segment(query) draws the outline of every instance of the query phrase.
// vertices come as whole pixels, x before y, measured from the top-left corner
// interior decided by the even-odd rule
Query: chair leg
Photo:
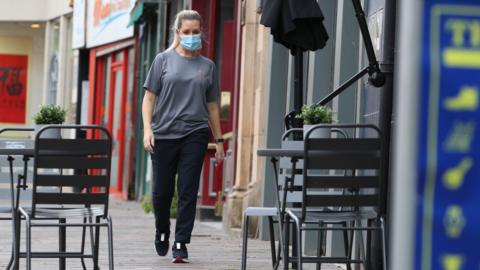
[[[343,230],[344,246],[345,257],[349,258],[350,260],[349,255],[350,243],[348,234],[348,230],[344,229],[346,230]],[[351,263],[349,262],[350,263],[346,263],[347,270],[351,270]],[[345,229],[347,226],[347,222],[342,222],[341,226],[342,225]]]
[[[318,244],[317,253],[317,257],[322,257],[323,247],[323,230],[319,230],[318,233]],[[316,270],[321,270],[321,262],[318,262],[316,268]],[[323,222],[321,220],[319,223],[320,228],[324,227],[323,226]]]
[[[364,262],[364,265],[365,269],[370,269],[371,265],[371,257],[372,241],[372,237],[371,230],[367,230],[367,243],[366,245],[367,249],[365,253],[366,254]],[[371,225],[371,220],[368,220],[367,222],[367,226],[370,227]]]
[[[284,248],[283,256],[284,256],[283,260],[284,264],[284,270],[288,270],[289,264],[289,250],[290,234],[289,236],[290,229],[289,222],[290,224],[290,219],[289,215],[285,215],[285,218],[283,226],[284,232],[283,231],[284,237],[284,245],[283,250]]]
[[[59,252],[61,253],[66,252],[66,228],[65,226],[61,226],[60,228],[59,226]],[[66,268],[66,259],[64,258],[59,258],[59,269],[61,270],[65,270]],[[64,218],[60,218],[62,219],[59,219],[59,223],[64,224],[66,223],[66,220]]]
[[[278,248],[276,248],[275,243],[275,236],[274,223],[278,222],[274,220],[273,219],[272,217],[272,225],[270,229],[271,229],[273,237],[273,244],[274,252],[276,252],[275,259],[275,263],[273,267],[273,270],[277,270],[279,268],[280,262],[282,259],[282,246],[281,244],[282,242],[280,238],[282,238],[283,232],[284,231],[279,231],[278,234]]]
[[[107,227],[108,231],[108,239],[109,265],[109,269],[112,270],[114,269],[114,256],[113,235],[113,231],[112,220],[110,216],[108,216],[107,219],[108,223]]]
[[[248,235],[248,228],[249,216],[245,215],[244,214],[243,232],[242,249],[242,253],[241,270],[246,270],[247,253]]]
[[[355,230],[351,230],[350,235],[350,244],[348,252],[348,258],[351,259],[352,259],[353,246],[354,244],[355,238]],[[354,229],[356,224],[355,221],[351,221],[349,225],[350,226]]]
[[[95,249],[95,245],[94,232],[94,228],[93,226],[89,226],[90,238],[90,244],[92,253],[92,255]],[[92,217],[88,217],[89,223],[92,224],[93,222],[93,221]]]
[[[269,234],[271,247],[271,251],[272,265],[274,269],[276,265],[276,263],[277,261],[275,252],[276,252],[275,244],[275,240],[273,224],[273,218],[270,216],[268,216],[269,228]]]
[[[82,234],[81,251],[82,255],[85,255],[85,244],[86,230],[86,226],[83,226],[82,229]],[[86,270],[87,269],[85,263],[84,259],[85,258],[81,257],[81,263],[84,270]],[[83,221],[84,225],[87,221],[87,218],[84,218]]]
[[[99,270],[98,262],[99,256],[99,238],[100,228],[101,227],[97,226],[95,228],[95,236],[93,254],[93,269],[95,270]],[[100,222],[100,217],[96,217],[95,220],[97,224]]]
[[[303,266],[302,259],[303,261],[302,254],[302,238],[301,227],[301,223],[297,216],[292,216],[293,221],[294,219],[295,224],[297,243],[296,241],[297,251],[297,270],[302,270]]]
[[[31,270],[31,224],[30,220],[28,216],[24,217],[26,218],[26,268],[27,270]]]
[[[383,266],[383,270],[386,270],[387,268],[386,244],[385,229],[385,222],[382,216],[380,219],[381,232],[382,242],[382,246]]]

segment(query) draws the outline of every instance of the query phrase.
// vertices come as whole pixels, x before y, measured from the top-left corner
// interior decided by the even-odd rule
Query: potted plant
[[[304,137],[307,131],[314,125],[319,124],[328,124],[332,123],[333,117],[333,113],[331,109],[327,107],[323,106],[315,105],[304,105],[301,109],[300,113],[296,115],[296,119],[303,119]],[[330,130],[325,128],[324,128],[314,130],[310,137],[317,138],[330,138]]]
[[[35,123],[35,131],[38,132],[43,126],[51,124],[63,124],[65,121],[67,112],[59,106],[52,104],[47,105],[41,105],[39,112],[34,115],[33,119]],[[42,132],[42,138],[60,138],[60,129],[50,129]]]

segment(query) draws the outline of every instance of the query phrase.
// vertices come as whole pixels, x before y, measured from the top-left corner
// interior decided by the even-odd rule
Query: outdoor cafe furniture
[[[298,202],[298,194],[288,194],[288,196],[284,198],[279,195],[279,190],[283,190],[284,184],[288,177],[292,177],[287,173],[291,173],[290,169],[292,165],[290,162],[290,158],[284,156],[286,153],[271,153],[272,149],[258,149],[258,156],[271,156],[273,165],[275,170],[276,183],[278,188],[275,189],[276,207],[248,207],[244,212],[244,216],[242,254],[242,260],[241,269],[243,270],[247,269],[248,226],[249,218],[252,216],[268,218],[270,239],[272,264],[274,269],[277,269],[280,261],[281,243],[279,246],[277,255],[276,253],[274,231],[274,224],[278,219],[280,213],[283,213],[281,209],[283,202]],[[303,142],[291,140],[290,139],[294,133],[304,132],[302,129],[291,129],[283,134],[282,139],[282,148],[276,151],[289,151],[289,154],[295,156],[295,152],[298,156],[300,159],[303,152],[299,151],[303,146]],[[282,243],[283,241],[279,233],[279,242]],[[277,172],[276,167],[279,162],[279,172]],[[280,156],[280,162],[275,158]],[[294,161],[295,165],[298,161]],[[280,228],[283,225],[279,224]]]
[[[60,269],[65,269],[65,258],[82,258],[83,269],[86,269],[83,258],[93,258],[94,269],[98,269],[99,237],[100,227],[108,227],[108,246],[109,268],[113,270],[113,244],[111,219],[108,215],[108,203],[112,142],[111,136],[107,129],[99,126],[57,125],[49,125],[38,131],[33,142],[32,156],[34,160],[33,169],[32,198],[30,207],[19,206],[14,216],[15,238],[14,244],[15,268],[18,268],[18,258],[26,258],[27,269],[31,269],[31,258],[60,258]],[[32,252],[31,248],[32,236],[31,227],[59,227],[60,252]],[[42,135],[46,131],[55,129],[62,130],[87,130],[101,137],[97,139],[90,139],[76,138],[72,139],[52,138],[47,138]],[[66,252],[66,227],[83,227],[81,252]],[[92,240],[92,254],[84,254],[85,232],[86,227],[95,228],[95,235]],[[26,230],[26,252],[19,253],[21,219],[25,220]],[[61,173],[56,173],[51,170],[59,170]]]
[[[386,194],[382,163],[384,156],[384,142],[380,131],[377,127],[370,125],[316,125],[307,132],[304,139],[302,204],[301,208],[287,208],[285,213],[284,232],[284,250],[285,258],[284,269],[288,269],[289,262],[296,262],[298,269],[302,269],[304,263],[345,263],[348,267],[352,263],[363,263],[366,270],[371,268],[369,252],[372,248],[367,246],[367,256],[363,259],[352,259],[348,256],[344,257],[307,256],[303,255],[302,232],[315,230],[321,232],[330,230],[367,231],[367,243],[371,244],[370,238],[372,231],[381,231],[383,268],[386,269],[385,230],[383,214]],[[361,134],[365,136],[361,138],[312,138],[312,132],[317,129],[333,128],[332,127],[358,130],[353,134]],[[293,220],[296,239],[296,254],[289,255],[289,236],[291,220]],[[335,170],[352,171],[349,175],[323,174],[314,173],[319,170]],[[340,189],[350,191],[339,194],[318,193],[318,189]],[[349,227],[345,226],[339,227],[325,226],[329,222],[348,222],[355,225]],[[316,227],[305,226],[308,224],[320,224]],[[371,221],[375,221],[380,226],[373,226]],[[366,225],[363,221],[368,221]]]
[[[248,235],[248,222],[250,216],[264,217],[268,218],[273,269],[277,269],[282,256],[280,250],[283,246],[284,239],[281,233],[279,235],[279,249],[278,254],[275,254],[275,243],[273,222],[282,221],[287,206],[292,207],[301,207],[302,201],[303,169],[304,143],[302,139],[303,129],[290,129],[282,135],[281,149],[258,149],[257,154],[261,156],[271,157],[271,159],[274,170],[277,187],[275,194],[276,203],[275,207],[249,207],[244,211],[244,215],[242,255],[242,262],[241,269],[246,269],[247,257]],[[347,134],[344,130],[337,128],[330,129],[331,135],[343,138],[348,138]],[[344,234],[345,248],[349,250],[348,235]],[[318,234],[318,242],[320,246],[323,241],[322,235]],[[278,223],[279,232],[282,232],[282,222]],[[321,248],[317,248],[317,253],[321,254]],[[347,226],[342,221],[340,225]],[[279,167],[277,171],[277,163]]]

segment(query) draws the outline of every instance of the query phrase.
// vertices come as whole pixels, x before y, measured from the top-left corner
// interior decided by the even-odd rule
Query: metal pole
[[[359,26],[364,43],[369,62],[371,66],[378,67],[378,63],[375,55],[371,38],[368,28],[368,25],[365,18],[365,14],[361,5],[360,0],[352,0],[352,3],[354,7]],[[390,1],[386,1],[386,7]]]
[[[295,60],[294,67],[295,67],[294,74],[294,110],[299,111],[300,111],[301,108],[303,104],[303,53],[301,49],[297,47],[294,51],[294,62]]]
[[[340,94],[347,89],[356,82],[362,77],[369,72],[369,67],[366,67],[358,73],[356,74],[332,92],[327,96],[317,103],[315,104],[320,105],[325,105],[327,104]]]
[[[396,123],[394,131],[394,141],[392,155],[392,181],[390,189],[392,193],[391,204],[391,225],[389,247],[390,260],[389,269],[393,270],[414,269],[413,261],[415,252],[414,247],[415,225],[415,210],[416,202],[415,198],[417,177],[416,173],[417,155],[417,143],[418,117],[420,90],[420,58],[422,34],[422,9],[423,1],[412,0],[399,1],[399,35],[397,43],[398,55],[395,70],[395,106]]]

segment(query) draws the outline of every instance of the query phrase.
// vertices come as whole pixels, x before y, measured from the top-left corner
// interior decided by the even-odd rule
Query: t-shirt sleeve
[[[151,66],[144,83],[143,87],[157,95],[160,93],[162,86],[162,78],[163,58],[160,54],[155,57],[155,58]]]
[[[207,90],[206,94],[207,100],[207,102],[211,102],[218,101],[219,99],[220,94],[218,81],[216,69],[215,65],[213,63],[212,68],[212,82],[208,89]]]

